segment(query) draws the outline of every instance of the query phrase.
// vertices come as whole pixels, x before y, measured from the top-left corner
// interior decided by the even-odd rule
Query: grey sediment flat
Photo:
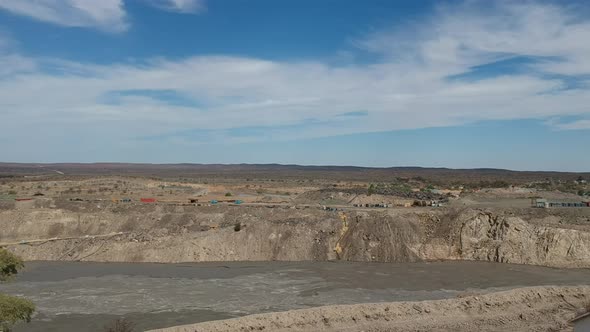
[[[103,326],[112,320],[124,316],[135,322],[138,330],[164,327],[240,316],[250,314],[313,307],[322,305],[424,300],[450,298],[464,292],[476,292],[530,286],[553,285],[578,285],[590,283],[590,269],[558,269],[533,266],[475,262],[446,262],[416,263],[296,262],[237,262],[172,264],[61,262],[29,262],[21,275],[11,283],[0,285],[0,292],[26,296],[37,304],[38,314],[31,324],[18,326],[14,331],[101,331]]]

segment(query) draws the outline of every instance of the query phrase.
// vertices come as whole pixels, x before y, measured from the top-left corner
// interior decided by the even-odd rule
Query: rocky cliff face
[[[532,225],[517,217],[498,215],[480,212],[466,219],[461,223],[460,242],[460,256],[465,259],[484,260],[498,262],[570,267],[582,266],[588,267],[590,255],[590,233],[586,231],[543,226]]]
[[[336,260],[398,262],[447,259],[460,259],[529,264],[559,267],[590,267],[590,226],[581,226],[576,229],[528,222],[521,216],[501,211],[431,209],[399,209],[393,210],[332,212],[310,209],[217,206],[210,207],[146,205],[80,204],[73,206],[62,206],[55,204],[30,204],[0,209],[0,242],[28,260],[146,261],[155,262],[302,260]]]

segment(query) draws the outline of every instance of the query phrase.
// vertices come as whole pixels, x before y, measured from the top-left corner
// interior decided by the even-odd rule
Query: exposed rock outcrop
[[[484,260],[498,262],[528,264],[565,267],[587,267],[589,263],[590,251],[590,233],[583,231],[542,226],[532,225],[517,217],[508,216],[479,212],[463,221],[461,225],[460,250],[460,257],[464,259]]]
[[[338,260],[390,262],[410,262],[427,260],[458,259],[530,264],[557,267],[590,267],[590,226],[559,227],[559,223],[546,225],[525,220],[524,216],[501,210],[488,211],[475,209],[394,209],[390,210],[333,212],[313,209],[214,206],[208,207],[152,205],[81,204],[71,207],[50,204],[46,207],[24,207],[8,208],[0,211],[0,242],[28,260],[76,260],[174,262],[197,261]]]

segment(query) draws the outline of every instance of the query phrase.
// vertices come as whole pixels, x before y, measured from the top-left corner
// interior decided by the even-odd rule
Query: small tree
[[[33,313],[35,309],[34,303],[26,299],[0,294],[0,331],[4,332],[8,332],[14,324],[20,321],[30,322]],[[18,273],[18,270],[25,266],[21,259],[5,249],[0,248],[0,282],[6,281]]]
[[[0,281],[6,281],[10,278],[18,273],[18,270],[24,267],[24,263],[21,259],[10,252],[0,247]]]
[[[367,191],[367,195],[370,196],[375,193],[375,188],[374,184],[370,184]]]
[[[20,321],[30,322],[33,313],[35,309],[34,304],[29,300],[17,297],[0,294],[0,331],[5,332],[10,331],[13,325]]]

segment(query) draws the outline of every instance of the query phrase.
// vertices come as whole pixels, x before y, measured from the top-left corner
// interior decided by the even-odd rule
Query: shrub
[[[0,248],[0,281],[5,281],[14,275],[18,274],[18,270],[24,267],[24,264],[21,258],[20,258],[8,251],[4,249]]]
[[[34,303],[26,299],[0,294],[0,331],[5,332],[10,331],[11,326],[20,321],[30,322],[31,317],[35,309]],[[5,281],[19,272],[17,271],[24,266],[22,259],[21,259],[5,249],[0,248],[0,281]]]
[[[230,192],[228,192],[224,195],[227,197],[231,197],[232,195],[232,193]]]
[[[34,304],[29,300],[17,297],[0,294],[0,331],[5,332],[10,331],[11,326],[20,321],[30,322],[32,314],[35,310]]]

